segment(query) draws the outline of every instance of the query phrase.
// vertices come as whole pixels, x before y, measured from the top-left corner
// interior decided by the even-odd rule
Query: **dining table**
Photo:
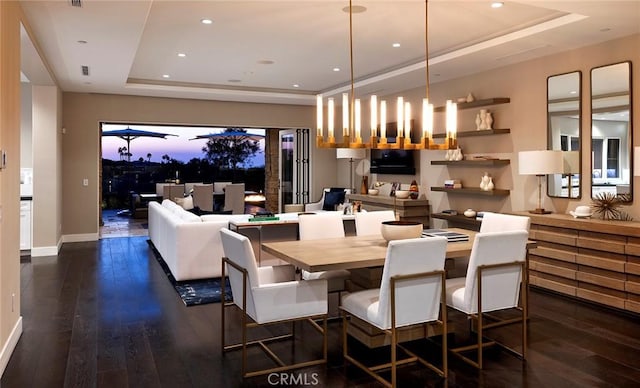
[[[378,235],[369,236],[350,236],[339,238],[312,240],[297,240],[262,243],[262,249],[277,258],[287,262],[305,271],[313,272],[345,269],[349,270],[372,267],[382,267],[385,260],[388,242]],[[446,230],[469,235],[469,241],[447,242],[446,257],[450,259],[464,258],[470,255],[474,239],[477,232],[469,230],[456,228],[450,228]]]

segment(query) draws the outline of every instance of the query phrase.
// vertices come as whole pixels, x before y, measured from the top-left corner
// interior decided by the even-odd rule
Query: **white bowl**
[[[423,229],[423,224],[419,222],[409,221],[384,221],[381,226],[381,232],[382,236],[386,241],[407,239],[420,237]]]
[[[575,210],[576,211],[570,211],[569,213],[575,218],[585,217],[589,217],[593,215],[593,212],[589,206],[583,206],[585,205],[581,206],[577,206]]]
[[[379,190],[377,189],[369,189],[368,192],[368,194],[374,196],[379,194]]]
[[[410,192],[409,190],[396,190],[395,193],[395,197],[399,199],[405,199],[409,198]]]

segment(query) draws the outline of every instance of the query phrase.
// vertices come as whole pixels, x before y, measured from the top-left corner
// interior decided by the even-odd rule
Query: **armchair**
[[[446,279],[446,301],[447,305],[466,314],[477,326],[477,340],[475,344],[451,349],[453,353],[459,356],[465,361],[479,369],[483,369],[483,348],[492,345],[498,345],[521,358],[526,360],[527,340],[527,304],[525,260],[528,232],[524,230],[478,233],[473,244],[466,277]],[[484,331],[517,322],[522,323],[522,353],[496,341],[484,342]],[[507,309],[515,309],[520,311],[520,317],[500,320],[485,313]],[[467,358],[463,353],[477,348],[477,361]],[[490,318],[495,322],[485,323],[485,319]],[[520,296],[522,299],[519,305]]]
[[[233,296],[233,302],[221,303],[221,342],[223,354],[228,351],[242,349],[242,377],[250,377],[326,363],[327,357],[327,280],[303,281],[294,281],[295,272],[293,266],[258,267],[255,258],[251,244],[247,237],[227,229],[221,229],[221,238],[225,257],[222,264],[222,276],[224,280],[227,265],[229,280]],[[297,320],[307,320],[323,337],[323,355],[321,359],[301,362],[287,365],[267,346],[268,342],[291,338],[295,340],[293,325]],[[234,305],[241,310],[242,339],[240,343],[226,345],[225,339],[225,309]],[[247,329],[269,324],[283,323],[292,322],[292,333],[275,337],[247,341]],[[247,371],[247,346],[258,345],[279,365],[274,368],[252,371]],[[224,281],[222,285],[222,299],[224,302],[225,292]],[[314,321],[318,319],[322,319],[322,327]]]
[[[443,377],[447,378],[447,317],[444,286],[445,282],[444,266],[447,241],[445,237],[434,237],[389,241],[380,288],[355,292],[347,295],[342,299],[343,327],[343,354],[345,359],[363,370],[387,387],[396,387],[396,366],[411,362],[419,361]],[[349,354],[347,336],[349,323],[347,313],[391,336],[391,363],[367,367]],[[438,368],[399,344],[397,329],[406,326],[435,321],[442,327],[442,368]],[[376,372],[391,367],[391,383]],[[397,360],[397,348],[401,349],[411,357]]]
[[[343,188],[324,188],[322,192],[321,198],[316,202],[312,202],[305,204],[305,212],[317,211],[324,210],[328,210],[330,211],[335,210],[334,206],[341,203],[344,203],[346,194],[350,194],[352,190]]]

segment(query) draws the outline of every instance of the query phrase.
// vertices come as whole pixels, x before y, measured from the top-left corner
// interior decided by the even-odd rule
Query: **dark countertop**
[[[33,199],[33,197],[31,196],[21,196],[20,199],[22,201],[32,201]]]

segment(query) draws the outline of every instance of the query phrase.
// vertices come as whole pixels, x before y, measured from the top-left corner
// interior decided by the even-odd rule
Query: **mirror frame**
[[[628,140],[627,151],[629,162],[629,196],[625,202],[630,204],[633,200],[634,162],[633,123],[633,103],[632,62],[628,60],[608,64],[592,68],[590,72],[590,105],[591,113],[589,142],[590,158],[590,166],[593,166],[593,139],[594,115],[603,108],[594,108],[594,94],[593,87],[594,83],[593,74],[595,70],[602,69],[611,66],[626,64],[628,72],[627,77],[628,109],[628,126],[627,124]],[[589,174],[591,186],[590,191],[591,198],[594,199],[595,197],[593,190],[594,185],[593,178],[593,170]],[[614,96],[616,93],[612,93]]]
[[[547,150],[553,150],[552,125],[551,119],[553,115],[549,109],[549,105],[554,102],[571,102],[576,99],[577,106],[578,146],[578,191],[577,196],[571,196],[571,184],[567,195],[557,195],[551,192],[552,186],[551,181],[556,175],[565,176],[572,183],[572,174],[551,174],[547,175],[547,196],[555,198],[581,199],[582,195],[582,189],[584,185],[582,170],[582,150],[583,146],[582,125],[583,114],[582,105],[582,73],[579,69],[559,74],[555,74],[547,77]],[[554,100],[549,100],[550,84],[552,78],[557,77],[571,75],[576,74],[578,78],[576,87],[577,91],[577,97],[567,97]],[[574,112],[572,110],[567,112]]]

